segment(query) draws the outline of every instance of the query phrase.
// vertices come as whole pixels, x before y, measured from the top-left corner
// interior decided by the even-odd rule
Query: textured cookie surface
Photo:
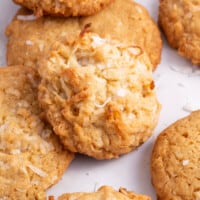
[[[39,108],[37,101],[37,88],[39,81],[38,74],[31,68],[18,66],[14,67],[4,67],[0,68],[0,148],[0,199],[19,200],[31,199],[32,200],[45,199],[45,190],[55,183],[60,179],[73,157],[73,153],[69,153],[62,149],[62,145],[58,141],[49,126],[42,121],[40,117],[41,111]]]
[[[160,0],[159,21],[162,28],[163,29],[169,43],[172,47],[177,48],[179,53],[183,56],[191,60],[193,64],[197,64],[200,65],[200,0]]]
[[[163,200],[169,200],[173,199],[180,200],[196,200],[200,199],[200,138],[200,111],[196,111],[187,117],[180,120],[171,125],[170,127],[163,131],[156,141],[153,152],[152,157],[152,171],[153,183],[156,189],[158,199]]]
[[[37,17],[38,16],[42,16],[43,14],[56,15],[68,17],[69,16],[86,16],[94,14],[98,12],[102,9],[107,5],[113,1],[114,0],[41,0],[14,0],[15,3],[19,4],[28,8],[34,11]]]
[[[121,154],[127,153],[145,141],[151,134],[157,122],[160,106],[157,100],[154,89],[154,84],[152,78],[152,66],[146,54],[139,48],[124,45],[116,41],[101,38],[96,34],[90,32],[82,34],[77,41],[71,45],[67,45],[57,51],[53,52],[47,61],[41,62],[40,73],[42,80],[39,89],[39,100],[45,112],[57,135],[59,135],[66,148],[73,152],[77,152],[89,155],[98,159],[108,159],[116,157]]]
[[[112,200],[148,200],[152,199],[150,197],[143,195],[139,195],[132,192],[127,191],[126,189],[120,188],[119,191],[115,191],[112,187],[104,186],[100,187],[97,192],[89,193],[73,193],[65,194],[58,198],[58,200]]]
[[[68,19],[58,18],[44,17],[37,19],[25,10],[21,10],[8,27],[6,33],[9,39],[8,44],[7,59],[9,65],[22,64],[28,66],[35,66],[40,59],[42,57],[46,56],[58,43],[60,44],[75,40],[86,25],[90,24],[90,30],[98,34],[102,37],[110,38],[119,40],[130,45],[141,46],[146,51],[150,58],[153,65],[154,69],[160,61],[162,43],[159,30],[150,17],[146,9],[130,0],[116,0],[114,2],[97,14],[89,17],[75,18],[66,18]]]

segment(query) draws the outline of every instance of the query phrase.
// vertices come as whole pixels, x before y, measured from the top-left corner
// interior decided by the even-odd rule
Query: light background
[[[60,182],[48,191],[48,195],[59,195],[65,192],[87,191],[89,192],[94,191],[99,187],[103,185],[110,185],[117,189],[121,186],[139,193],[150,195],[153,200],[156,200],[155,192],[151,183],[150,166],[150,158],[153,145],[157,135],[170,124],[179,118],[188,115],[191,110],[200,109],[200,68],[195,67],[188,61],[178,55],[176,51],[170,48],[164,40],[164,42],[162,57],[162,61],[154,74],[156,84],[156,88],[159,100],[162,105],[162,109],[158,125],[154,132],[153,136],[143,145],[135,151],[118,159],[107,161],[97,161],[88,157],[79,155],[76,158],[72,163]],[[6,43],[6,38],[4,35],[5,28],[17,10],[17,6],[14,5],[11,0],[0,0],[0,66],[6,65],[5,57]],[[158,5],[158,0],[137,0],[148,9],[152,17],[157,21]]]

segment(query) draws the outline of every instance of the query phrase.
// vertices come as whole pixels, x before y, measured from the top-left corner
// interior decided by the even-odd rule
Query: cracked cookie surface
[[[96,34],[89,32],[85,32],[79,37],[75,43],[67,45],[52,53],[47,60],[45,59],[40,64],[39,72],[42,80],[39,89],[39,101],[46,114],[47,118],[60,138],[65,147],[71,151],[86,154],[97,159],[106,159],[115,158],[122,154],[128,153],[147,140],[151,134],[157,122],[160,109],[160,105],[157,100],[154,88],[154,83],[152,77],[152,65],[145,53],[138,47],[127,46],[117,41],[105,39]]]

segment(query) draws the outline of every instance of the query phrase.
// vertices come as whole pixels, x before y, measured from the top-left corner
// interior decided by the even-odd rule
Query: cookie
[[[154,89],[154,83],[152,77],[152,66],[148,58],[141,48],[129,46],[127,46],[117,41],[105,39],[96,34],[89,32],[84,32],[75,43],[67,45],[52,53],[48,59],[44,59],[40,64],[39,72],[42,80],[39,89],[39,101],[46,114],[47,118],[53,127],[55,132],[60,138],[65,147],[73,152],[79,152],[98,159],[110,159],[129,152],[145,141],[151,134],[156,124],[160,109],[160,104],[158,103]]]
[[[179,120],[163,131],[158,137],[153,150],[152,159],[152,173],[153,183],[156,189],[158,199],[163,200],[175,199],[188,200],[196,200],[200,198],[200,187],[199,189],[200,181],[200,150],[200,111],[196,111],[184,118]]]
[[[150,17],[145,8],[138,4],[130,0],[115,0],[114,2],[97,14],[89,17],[75,18],[69,18],[65,19],[61,18],[43,17],[37,19],[29,12],[25,10],[20,10],[17,15],[7,28],[6,33],[8,40],[7,60],[9,65],[21,64],[27,66],[36,66],[40,59],[48,55],[50,51],[56,49],[56,44],[62,44],[75,41],[78,36],[86,27],[90,26],[90,31],[97,33],[102,37],[111,38],[111,39],[120,40],[128,45],[141,46],[146,51],[150,58],[154,69],[155,69],[160,60],[162,44],[160,33],[157,27]]]
[[[200,16],[200,0],[160,0],[159,17],[159,22],[163,30],[170,45],[174,48],[178,49],[179,54],[191,60],[193,64],[200,65],[200,20],[199,22]]]
[[[99,199],[108,200],[112,199],[119,200],[150,200],[151,198],[147,196],[143,195],[139,195],[129,191],[123,188],[120,188],[119,191],[115,191],[112,187],[106,186],[101,186],[103,187],[99,188],[97,192],[85,193],[81,192],[77,193],[71,193],[65,194],[59,197],[58,200],[74,200],[72,199],[81,200],[101,200]]]
[[[50,15],[63,16],[67,17],[72,16],[87,16],[92,15],[98,12],[113,1],[114,0],[41,0],[13,0],[14,2],[18,4],[26,7],[29,9],[33,10],[36,16]]]
[[[30,67],[17,66],[15,67],[1,67],[0,70],[0,137],[0,199],[18,200],[33,199],[45,199],[45,190],[59,181],[61,177],[73,158],[73,154],[63,149],[62,145],[58,141],[57,137],[53,133],[48,124],[42,121],[41,110],[39,107],[37,100],[37,87],[40,79],[35,70]]]

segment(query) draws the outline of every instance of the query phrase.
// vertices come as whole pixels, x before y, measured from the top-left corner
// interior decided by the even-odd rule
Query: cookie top
[[[119,200],[150,200],[151,198],[147,196],[143,195],[139,195],[129,191],[123,188],[120,188],[119,191],[115,191],[112,187],[106,186],[101,186],[103,187],[99,188],[97,192],[87,193],[73,193],[65,194],[59,197],[58,200],[96,200],[108,200],[112,199]]]
[[[153,150],[152,159],[152,173],[153,183],[156,189],[157,194],[159,199],[164,200],[174,199],[189,200],[196,200],[200,198],[200,187],[199,189],[200,181],[200,120],[200,111],[197,111],[184,118],[179,120],[173,124],[161,133],[158,137]]]
[[[41,0],[12,0],[16,3],[26,7],[34,11],[35,15],[40,17],[41,16],[46,15],[63,16],[67,17],[72,16],[87,16],[92,15],[98,12],[113,1],[114,0]]]
[[[97,14],[89,17],[75,18],[62,18],[42,17],[37,19],[29,12],[25,10],[20,10],[7,29],[6,33],[8,37],[8,41],[7,60],[9,65],[21,64],[28,66],[36,66],[40,59],[48,55],[50,51],[56,47],[56,44],[61,44],[75,41],[84,28],[90,26],[90,31],[94,32],[103,37],[119,40],[128,45],[140,46],[146,51],[155,69],[160,60],[162,44],[159,30],[149,15],[145,8],[131,0],[115,0],[114,2]]]
[[[138,47],[127,46],[117,41],[105,39],[96,34],[89,32],[84,32],[75,43],[67,45],[52,53],[47,60],[45,58],[39,69],[42,80],[39,89],[39,101],[56,133],[61,139],[66,148],[73,152],[77,152],[89,155],[97,159],[108,159],[117,157],[121,154],[128,153],[146,140],[151,134],[157,122],[160,106],[157,100],[154,89],[154,83],[152,77],[152,66],[146,54]]]
[[[159,22],[166,36],[169,43],[172,47],[178,49],[179,54],[191,60],[193,64],[197,64],[200,65],[200,19],[200,0],[160,0],[159,18]]]
[[[37,102],[37,88],[39,81],[39,77],[34,69],[20,66],[14,67],[1,67],[0,70],[0,137],[0,198],[12,200],[23,200],[30,196],[30,199],[45,199],[44,191],[52,185],[58,182],[73,158],[73,154],[63,150],[62,145],[58,142],[57,138],[53,133],[49,125],[42,121],[41,111]]]

